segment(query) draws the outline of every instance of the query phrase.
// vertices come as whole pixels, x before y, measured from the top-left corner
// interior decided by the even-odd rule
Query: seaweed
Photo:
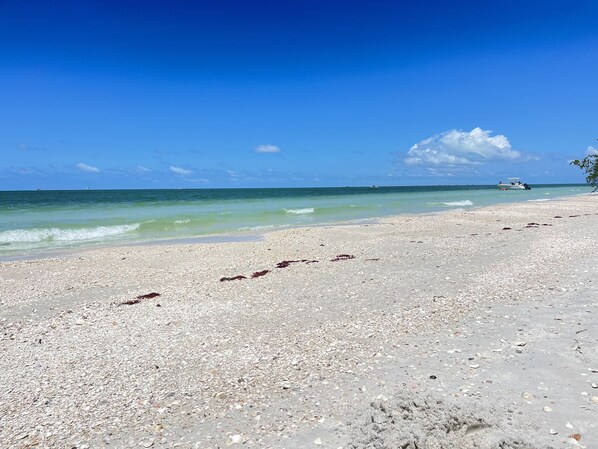
[[[156,292],[152,292],[147,294],[137,296],[137,299],[150,299],[152,298],[161,296],[161,294]]]
[[[150,299],[161,296],[161,294],[156,292],[152,292],[147,294],[137,296],[135,299],[128,300],[120,303],[120,305],[132,305],[140,303],[142,299]]]
[[[276,264],[276,268],[285,268],[289,266],[293,263],[307,262],[308,261],[304,259],[302,260],[284,260]]]
[[[262,277],[263,276],[270,272],[270,270],[264,270],[262,271],[258,271],[253,273],[251,277],[252,278]]]
[[[502,230],[512,230],[512,228],[510,227],[503,227]]]
[[[355,257],[354,255],[344,254],[339,254],[333,259],[331,259],[332,262],[337,261],[344,260],[355,259]]]
[[[220,280],[220,282],[230,281],[237,280],[247,279],[246,277],[242,275],[237,275],[239,276],[229,277],[222,277]]]

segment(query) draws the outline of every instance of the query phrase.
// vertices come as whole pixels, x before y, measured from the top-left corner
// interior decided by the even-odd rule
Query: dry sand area
[[[0,263],[0,448],[182,447],[189,448],[256,447],[287,448],[521,448],[598,447],[598,196],[587,195],[560,200],[521,203],[430,215],[385,218],[376,223],[289,229],[266,234],[262,240],[249,242],[127,246],[88,250],[50,258]],[[135,299],[153,292],[160,296]]]

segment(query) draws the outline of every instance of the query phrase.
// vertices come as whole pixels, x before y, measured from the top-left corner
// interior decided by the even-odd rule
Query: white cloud
[[[193,171],[180,167],[174,166],[170,166],[169,169],[173,172],[180,175],[184,176],[189,175],[193,173]]]
[[[79,170],[90,173],[96,173],[100,172],[100,169],[96,167],[83,163],[77,163],[76,166]]]
[[[135,171],[139,173],[147,173],[151,171],[149,168],[139,165],[138,164],[135,168]]]
[[[591,146],[589,146],[586,151],[586,155],[598,155],[598,149]]]
[[[469,132],[465,131],[453,130],[428,138],[412,146],[408,152],[404,162],[410,165],[421,165],[437,171],[446,168],[472,168],[490,161],[502,161],[519,162],[531,159],[519,151],[513,150],[506,136],[502,135],[490,136],[492,131],[486,130],[477,127]]]
[[[281,151],[280,148],[274,145],[260,145],[254,149],[258,153],[278,153]]]

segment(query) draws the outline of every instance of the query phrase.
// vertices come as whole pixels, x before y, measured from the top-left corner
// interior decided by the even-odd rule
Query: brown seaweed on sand
[[[276,264],[276,268],[285,268],[289,266],[294,263],[309,262],[305,259],[301,259],[303,260],[284,260]]]
[[[263,276],[270,272],[270,270],[264,270],[262,271],[258,271],[253,273],[251,277],[252,278],[262,277]]]
[[[246,277],[242,275],[237,275],[239,276],[229,277],[222,277],[220,280],[220,282],[230,281],[237,280],[247,279]]]
[[[333,259],[330,260],[333,261],[337,261],[344,260],[355,259],[355,257],[354,255],[344,254],[339,254]]]
[[[276,268],[280,268],[279,269],[288,267],[289,266],[294,263],[303,263],[307,264],[319,262],[316,260],[300,259],[302,260],[285,260],[280,262],[276,264]]]
[[[156,292],[152,292],[147,294],[137,296],[137,299],[149,299],[161,296],[161,294]]]
[[[147,294],[137,296],[135,299],[128,300],[120,303],[120,305],[132,305],[140,303],[142,299],[150,299],[161,296],[161,294],[156,292],[152,292]]]
[[[510,227],[503,227],[502,230],[512,230],[512,228]]]

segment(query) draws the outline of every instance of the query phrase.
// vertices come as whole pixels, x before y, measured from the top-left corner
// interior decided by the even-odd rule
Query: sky
[[[568,162],[598,150],[598,1],[571,0],[431,1],[321,0],[117,1],[59,1],[0,0],[0,190],[38,189],[181,188],[492,184],[516,175],[530,184],[584,182],[584,175]]]

